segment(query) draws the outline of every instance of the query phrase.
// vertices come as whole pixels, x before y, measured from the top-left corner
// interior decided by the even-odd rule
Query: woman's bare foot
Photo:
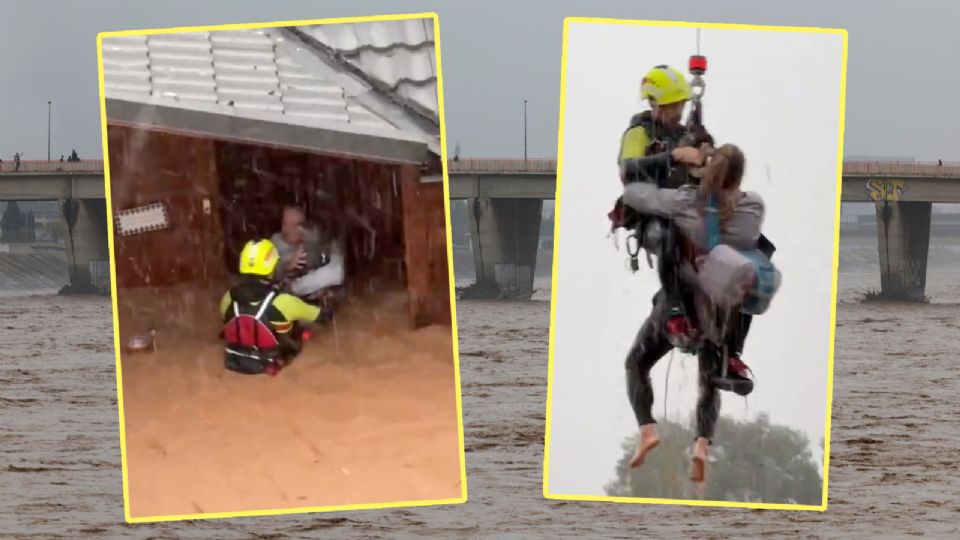
[[[629,464],[630,469],[639,467],[643,464],[647,454],[660,444],[660,439],[656,429],[656,424],[647,424],[640,427],[640,436],[635,453]]]
[[[706,465],[708,457],[709,439],[702,437],[698,437],[695,442],[693,454],[690,478],[692,482],[699,483],[704,482],[706,474]]]

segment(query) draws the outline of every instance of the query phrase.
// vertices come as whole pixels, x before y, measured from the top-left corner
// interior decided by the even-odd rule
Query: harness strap
[[[718,208],[716,199],[714,195],[710,194],[707,198],[705,210],[707,211],[704,218],[705,232],[705,242],[708,254],[720,243],[720,229]],[[719,369],[721,377],[725,378],[729,368],[729,355],[725,342],[720,351],[721,355]],[[715,322],[720,321],[720,336],[725,339],[727,332],[728,321],[725,313],[717,307],[714,312]]]
[[[273,299],[276,295],[276,291],[271,291],[264,299],[260,308],[255,315],[255,319],[261,320],[266,311],[270,306]]]
[[[707,199],[706,208],[705,223],[706,247],[708,252],[713,250],[720,242],[720,229],[718,208],[714,194],[710,194]]]
[[[257,359],[261,359],[261,357],[257,355],[249,353],[250,352],[239,351],[228,346],[225,348],[226,352],[240,356],[248,358]]]

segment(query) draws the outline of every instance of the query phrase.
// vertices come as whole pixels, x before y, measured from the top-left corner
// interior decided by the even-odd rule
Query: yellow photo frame
[[[626,503],[661,504],[787,510],[824,511],[827,507],[832,399],[833,391],[835,323],[836,319],[837,278],[836,271],[839,253],[840,208],[842,184],[844,119],[847,65],[847,31],[842,29],[788,27],[669,21],[630,20],[586,17],[567,17],[564,22],[561,68],[560,112],[557,157],[557,180],[554,237],[557,241],[553,256],[553,286],[551,294],[550,331],[545,443],[543,467],[543,496],[548,499]],[[561,249],[560,238],[564,173],[565,119],[568,105],[567,92],[570,34],[571,25],[578,24],[661,27],[693,29],[711,29],[765,31],[836,35],[842,38],[840,66],[840,89],[838,145],[836,149],[835,195],[835,214],[833,223],[832,282],[830,289],[829,335],[829,352],[827,361],[826,412],[823,435],[824,443],[821,504],[817,505],[709,500],[588,495],[554,491],[551,487],[551,432],[555,399],[555,345],[557,337],[557,309],[558,269]],[[639,84],[639,72],[635,81]]]
[[[314,512],[323,512],[462,504],[467,501],[467,490],[457,329],[453,256],[450,221],[449,184],[447,169],[446,129],[445,125],[439,18],[435,12],[404,14],[252,23],[105,32],[98,34],[97,43],[100,113],[104,159],[105,191],[108,219],[108,239],[110,259],[116,377],[123,487],[124,514],[126,522],[133,523],[275,515]],[[437,499],[411,500],[319,506],[310,506],[253,510],[187,513],[172,515],[132,516],[124,398],[123,372],[121,359],[124,346],[121,342],[118,307],[117,268],[115,245],[114,209],[112,205],[107,103],[105,88],[103,42],[104,38],[231,30],[247,30],[310,25],[333,25],[343,23],[365,23],[408,20],[425,19],[432,22],[436,85],[436,102],[439,119],[439,148],[442,171],[443,213],[446,221],[445,230],[449,309],[452,338],[453,376],[455,398],[459,471],[459,496]],[[157,222],[149,227],[162,227],[166,218],[165,214]]]

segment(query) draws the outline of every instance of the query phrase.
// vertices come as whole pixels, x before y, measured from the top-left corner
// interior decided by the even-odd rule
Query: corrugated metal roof
[[[439,112],[437,92],[437,72],[435,62],[435,43],[432,19],[410,19],[395,21],[384,21],[300,27],[307,34],[334,49],[352,64],[402,97],[412,100],[433,115],[439,124]]]
[[[357,97],[367,93],[385,92],[353,79],[347,68],[327,59],[280,28],[255,29],[139,36],[111,37],[103,39],[103,60],[106,97],[110,98],[259,119],[276,117],[278,121],[306,126],[343,122],[363,129],[421,135],[438,154],[439,132],[402,116],[411,114],[400,105],[385,105]],[[300,27],[303,32],[336,51],[354,67],[396,95],[411,100],[432,115],[435,124],[439,126],[432,18],[397,21],[337,24]]]

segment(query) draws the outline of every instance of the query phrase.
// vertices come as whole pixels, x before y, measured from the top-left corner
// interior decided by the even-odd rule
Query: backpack
[[[715,199],[711,195],[707,202],[707,212],[705,218],[706,246],[709,252],[700,265],[698,275],[701,286],[711,301],[723,308],[739,307],[740,312],[752,315],[761,315],[767,311],[780,286],[782,277],[780,272],[760,249],[739,250],[720,242],[719,216]]]
[[[271,371],[275,372],[280,369],[279,354],[279,342],[272,328],[264,319],[266,313],[277,293],[276,291],[270,291],[254,315],[241,313],[238,302],[233,302],[234,317],[227,322],[222,330],[225,341],[226,369],[245,374],[258,374]]]

